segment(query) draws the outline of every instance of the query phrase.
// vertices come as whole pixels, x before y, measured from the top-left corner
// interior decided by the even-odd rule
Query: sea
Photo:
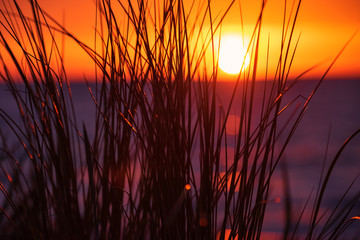
[[[307,206],[299,231],[304,231],[311,215],[311,210],[314,204],[313,200],[318,190],[319,182],[325,176],[321,174],[323,169],[328,169],[332,160],[345,142],[352,134],[360,128],[360,79],[333,80],[326,80],[322,83],[310,102],[304,116],[299,124],[284,153],[283,158],[282,171],[276,171],[271,185],[268,207],[263,228],[265,239],[281,239],[284,226],[284,211],[285,203],[283,191],[284,187],[284,171],[287,175],[287,185],[291,199],[292,218],[295,223],[305,206]],[[360,184],[357,178],[360,173],[360,135],[353,138],[343,150],[335,166],[329,181],[321,207],[322,211],[334,209],[350,185],[355,182],[344,199],[344,203],[360,191]],[[86,85],[81,83],[72,83],[71,88],[73,96],[75,109],[79,123],[83,122],[88,126],[94,124],[95,109]],[[317,80],[304,80],[296,83],[292,89],[286,94],[284,102],[295,99],[291,106],[287,109],[289,117],[294,116],[298,113],[308,97],[318,82]],[[0,83],[0,108],[3,112],[18,119],[18,111],[15,103],[5,85]],[[229,102],[234,82],[218,82],[218,94],[220,102],[225,105]],[[240,107],[240,99],[235,97],[232,110],[229,115],[228,136],[236,133],[236,122]],[[354,222],[345,235],[347,239],[357,239],[356,236],[360,236],[360,220]],[[5,135],[11,132],[4,120],[0,118],[0,126]],[[358,203],[349,217],[360,216],[360,207]],[[255,95],[254,106],[261,104],[260,94]],[[287,140],[280,138],[279,142]],[[261,87],[264,83],[258,82]]]

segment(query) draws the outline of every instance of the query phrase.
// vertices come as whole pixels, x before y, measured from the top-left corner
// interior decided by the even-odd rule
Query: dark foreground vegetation
[[[1,179],[0,237],[15,239],[210,239],[223,238],[260,239],[269,200],[269,189],[274,172],[281,164],[284,152],[312,99],[330,69],[343,50],[336,57],[309,96],[305,96],[304,104],[287,120],[282,119],[294,101],[284,102],[284,96],[309,69],[294,79],[288,78],[299,40],[294,31],[301,2],[291,2],[285,9],[281,45],[274,76],[266,76],[261,105],[254,109],[254,93],[258,94],[257,71],[263,11],[267,4],[261,7],[247,51],[251,59],[250,67],[240,73],[229,104],[221,105],[218,99],[217,61],[214,57],[212,66],[205,65],[205,51],[214,51],[214,34],[221,31],[221,23],[226,14],[212,17],[210,0],[197,9],[198,2],[185,2],[181,0],[167,0],[161,3],[143,0],[133,1],[119,1],[97,0],[96,48],[88,46],[45,13],[35,0],[26,2],[31,8],[31,16],[25,15],[20,1],[2,1],[0,41],[3,49],[0,55],[1,70],[0,75],[17,104],[20,117],[16,119],[0,108],[0,116],[4,124],[0,127],[1,141],[0,157]],[[357,218],[352,211],[358,202],[360,195],[348,196],[350,187],[339,194],[339,205],[324,212],[321,207],[328,181],[344,148],[358,133],[358,129],[343,145],[329,163],[329,168],[318,174],[324,177],[305,203],[300,215],[292,215],[291,199],[285,189],[284,194],[285,207],[282,237],[286,239],[338,239]],[[59,35],[76,41],[92,60],[96,68],[95,82],[88,85],[96,112],[93,126],[79,123],[63,61],[61,48],[57,39]],[[235,135],[227,135],[227,123],[235,94],[240,94],[241,101]],[[311,217],[304,222],[304,211],[311,211]],[[234,147],[230,155],[228,145],[230,137]],[[12,63],[4,60],[5,55],[11,56]],[[11,129],[12,139],[3,133]],[[8,70],[10,65],[16,66],[16,72]],[[220,154],[223,147],[226,154]]]

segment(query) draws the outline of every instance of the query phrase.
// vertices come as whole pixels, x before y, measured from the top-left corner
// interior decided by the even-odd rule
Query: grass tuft
[[[183,0],[149,1],[122,1],[96,0],[95,47],[88,46],[45,12],[36,0],[28,0],[32,16],[26,16],[19,1],[2,1],[0,41],[4,51],[0,52],[1,77],[17,106],[19,120],[0,108],[0,118],[6,123],[0,128],[1,144],[0,154],[1,184],[0,231],[3,237],[18,239],[221,239],[229,238],[261,239],[265,216],[269,204],[279,203],[280,199],[270,199],[270,186],[276,170],[281,166],[286,206],[283,239],[302,237],[306,234],[307,239],[322,238],[339,238],[358,217],[351,217],[350,213],[359,199],[357,194],[340,209],[348,193],[348,189],[328,217],[321,213],[320,209],[328,182],[344,148],[360,131],[354,132],[337,153],[319,186],[307,231],[299,231],[303,215],[310,202],[310,195],[298,220],[293,222],[287,172],[284,153],[314,95],[344,48],[340,51],[309,96],[305,97],[304,103],[293,113],[289,113],[297,99],[286,100],[289,91],[310,69],[306,70],[294,79],[288,79],[300,38],[294,32],[302,1],[294,1],[289,16],[285,5],[281,45],[274,77],[267,73],[264,85],[259,84],[258,77],[263,18],[266,1],[262,3],[247,50],[250,60],[250,66],[239,74],[229,95],[229,101],[222,104],[215,45],[221,41],[214,36],[220,33],[223,21],[235,2],[231,2],[222,15],[213,16],[211,0],[204,3],[193,1],[190,7]],[[80,117],[75,110],[70,83],[67,77],[62,51],[54,34],[72,39],[87,53],[96,68],[94,82],[84,79],[95,110],[93,125],[79,122]],[[5,134],[5,130],[10,130],[16,149]],[[10,63],[4,60],[7,53],[16,70],[10,70]],[[232,111],[238,112],[235,123],[230,121]],[[211,65],[206,58],[208,50],[212,53]],[[235,131],[230,134],[229,128],[233,123]],[[261,98],[260,105],[255,103],[255,98]]]

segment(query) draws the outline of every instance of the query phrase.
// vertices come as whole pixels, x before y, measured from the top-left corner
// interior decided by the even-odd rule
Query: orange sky
[[[297,75],[302,71],[318,63],[322,63],[319,68],[313,71],[309,76],[318,76],[329,64],[349,38],[360,28],[360,0],[304,0],[300,12],[297,28],[297,34],[301,31],[302,35],[293,67],[293,76]],[[39,0],[40,5],[60,22],[64,22],[67,29],[86,43],[92,46],[94,37],[95,15],[95,0]],[[265,38],[270,34],[270,59],[276,59],[279,48],[284,0],[269,0],[265,9],[263,31]],[[338,61],[331,72],[329,77],[360,77],[360,31]],[[65,43],[65,59],[67,74],[72,77],[86,75],[90,78],[93,65],[86,55],[69,39]],[[246,35],[251,33],[260,8],[261,0],[243,0],[241,4]],[[224,21],[224,31],[238,29],[240,20],[238,1]],[[224,11],[230,0],[212,0],[214,13]],[[19,0],[20,4],[25,5],[27,0]],[[288,1],[289,7],[293,1]],[[224,73],[219,75],[225,77]],[[263,50],[266,47],[264,43]]]

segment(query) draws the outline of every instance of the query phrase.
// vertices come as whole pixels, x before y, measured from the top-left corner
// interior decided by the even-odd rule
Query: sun
[[[250,61],[249,54],[246,55],[246,49],[243,44],[243,40],[241,35],[233,34],[226,34],[221,37],[220,43],[219,56],[218,63],[221,70],[229,74],[238,74],[249,66]]]

